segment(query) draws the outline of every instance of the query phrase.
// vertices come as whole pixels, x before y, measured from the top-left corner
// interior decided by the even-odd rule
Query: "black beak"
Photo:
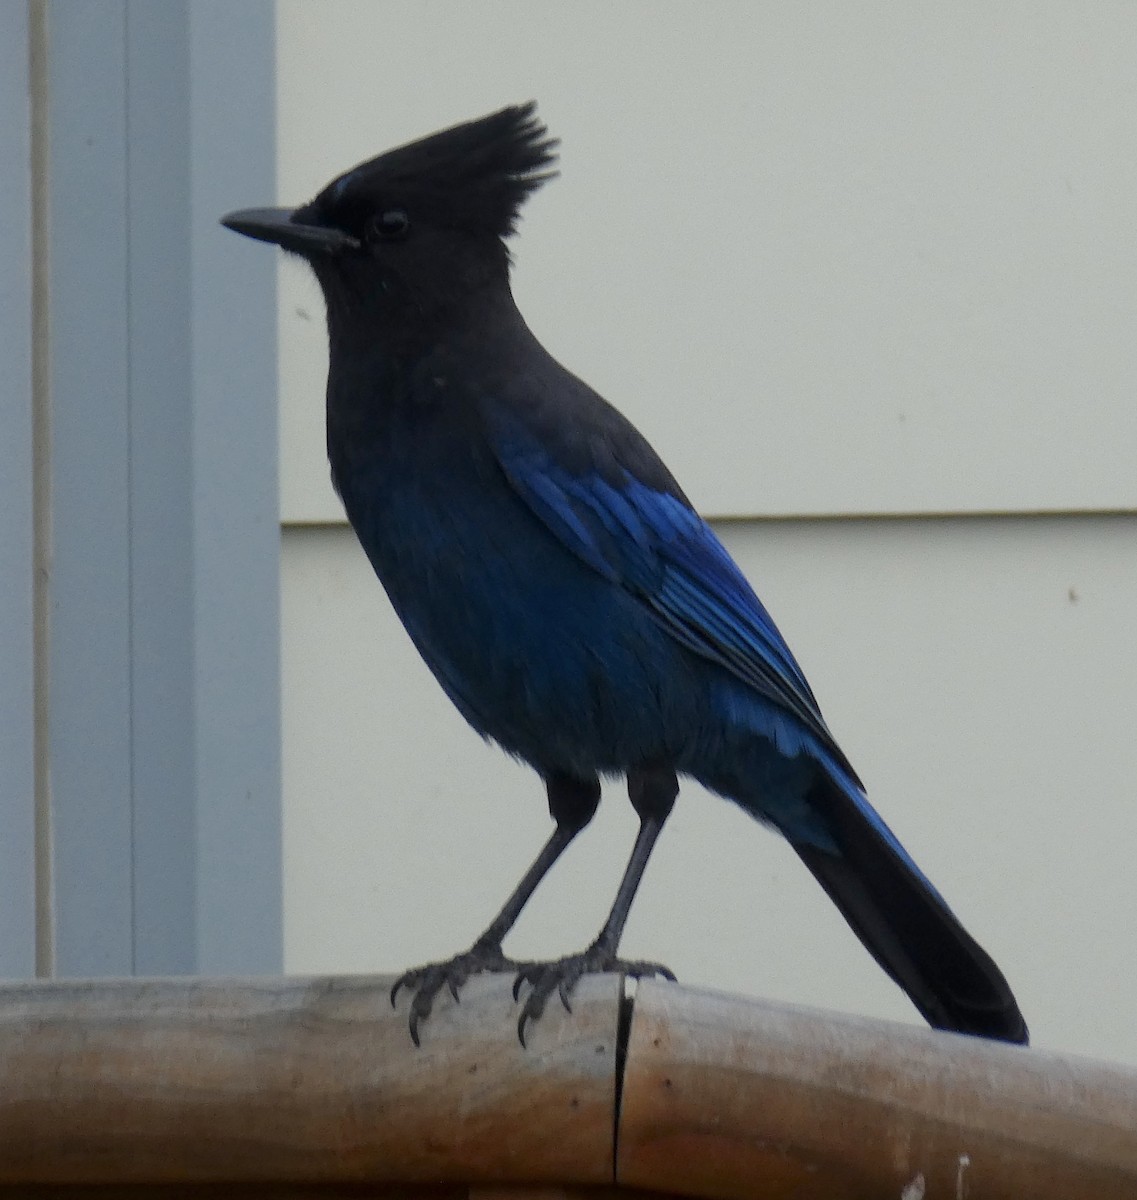
[[[284,249],[305,256],[321,253],[333,254],[348,249],[359,249],[359,240],[337,228],[295,220],[299,216],[303,219],[304,211],[285,208],[260,208],[236,211],[223,217],[220,222],[228,228],[249,237],[278,245]]]

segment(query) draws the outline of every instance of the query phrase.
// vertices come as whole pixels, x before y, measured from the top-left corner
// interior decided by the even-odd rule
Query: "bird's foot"
[[[395,1006],[398,993],[403,990],[412,992],[409,1019],[410,1036],[416,1047],[420,1045],[420,1025],[431,1013],[435,999],[445,987],[459,1003],[459,991],[472,975],[487,972],[512,972],[526,969],[529,965],[506,958],[499,945],[475,943],[471,949],[448,960],[424,965],[407,971],[397,979],[390,992],[391,1005]]]
[[[520,965],[513,987],[513,997],[517,1000],[524,985],[528,983],[530,990],[524,1001],[517,1028],[520,1042],[524,1047],[526,1026],[542,1016],[549,998],[556,992],[566,1011],[571,1013],[571,997],[576,984],[586,974],[615,973],[634,978],[659,976],[675,982],[675,974],[663,964],[650,961],[621,959],[602,947],[594,945],[583,952],[549,962],[536,962]]]

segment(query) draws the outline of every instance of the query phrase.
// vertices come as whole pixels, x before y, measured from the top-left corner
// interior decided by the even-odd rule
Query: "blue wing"
[[[695,653],[723,667],[735,677],[798,718],[855,781],[856,776],[825,725],[805,677],[762,603],[708,525],[697,515],[674,486],[650,486],[621,464],[618,449],[606,441],[603,460],[584,470],[578,453],[571,469],[517,415],[498,412],[492,413],[489,432],[495,455],[512,487],[539,519],[568,549],[607,579],[633,593],[671,636]],[[646,446],[630,426],[623,426],[628,436],[635,436],[634,457],[642,460]],[[659,465],[662,479],[671,480]]]

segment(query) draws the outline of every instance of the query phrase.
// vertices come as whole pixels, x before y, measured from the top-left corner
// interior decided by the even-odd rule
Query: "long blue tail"
[[[819,815],[832,838],[836,853],[792,838],[791,844],[877,962],[895,980],[932,1027],[1024,1044],[1028,1041],[1028,1029],[1006,980],[989,955],[971,937],[861,795],[854,799],[829,774],[820,772],[807,800],[810,807]]]

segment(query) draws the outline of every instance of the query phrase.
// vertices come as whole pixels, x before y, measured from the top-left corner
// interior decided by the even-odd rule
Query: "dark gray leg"
[[[470,976],[481,972],[524,970],[527,965],[508,960],[502,950],[502,942],[541,881],[574,838],[592,819],[599,803],[600,789],[599,779],[581,780],[562,775],[550,775],[546,780],[549,808],[556,825],[553,833],[498,914],[469,950],[447,961],[429,964],[407,971],[395,983],[390,994],[393,1006],[401,989],[413,990],[409,1021],[410,1033],[415,1045],[420,1045],[419,1026],[430,1014],[435,997],[445,986],[457,1002],[460,989]]]
[[[674,974],[660,963],[618,959],[616,953],[631,906],[653,847],[673,806],[679,788],[674,771],[662,768],[643,768],[628,773],[628,793],[640,819],[640,828],[610,913],[595,941],[583,952],[548,963],[529,964],[520,970],[514,985],[515,999],[526,982],[531,986],[518,1023],[519,1038],[524,1046],[526,1024],[542,1015],[549,996],[557,990],[565,1009],[571,1011],[570,998],[575,985],[584,974],[617,972],[634,977],[658,975],[674,980]]]

